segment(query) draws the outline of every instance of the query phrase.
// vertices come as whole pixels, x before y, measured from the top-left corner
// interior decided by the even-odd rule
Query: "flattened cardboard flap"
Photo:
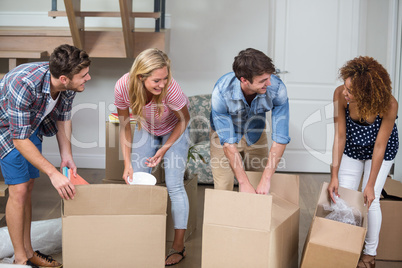
[[[295,174],[280,173],[276,173],[272,176],[271,180],[270,193],[275,193],[279,197],[288,201],[296,205],[299,205],[299,176]],[[262,175],[262,172],[247,171],[246,173],[250,181],[254,188],[257,187]]]
[[[166,215],[167,201],[167,191],[165,187],[155,186],[136,185],[116,184],[93,184],[89,185],[76,185],[76,191],[77,193],[73,200],[62,200],[63,216],[75,215]]]
[[[261,195],[212,189],[206,189],[205,192],[204,215],[204,224],[211,224],[235,227],[269,231],[271,226],[272,202],[272,195]],[[251,222],[250,219],[254,219]]]
[[[387,195],[393,196],[400,197],[402,198],[402,183],[389,177],[386,180],[384,187],[385,192],[386,190]]]

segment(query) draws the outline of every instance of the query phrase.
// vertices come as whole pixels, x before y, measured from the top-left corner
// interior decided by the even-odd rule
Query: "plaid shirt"
[[[69,90],[60,92],[59,99],[54,109],[42,120],[47,105],[50,101],[51,97],[50,90],[50,75],[48,62],[21,64],[5,75],[0,81],[0,157],[2,158],[15,148],[12,139],[25,139],[30,137],[39,126],[38,136],[41,140],[43,135],[48,136],[54,136],[57,132],[56,121],[63,121],[70,120],[71,116],[72,103],[75,96],[76,92]]]

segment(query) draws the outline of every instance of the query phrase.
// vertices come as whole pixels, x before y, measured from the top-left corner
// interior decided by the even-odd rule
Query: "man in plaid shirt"
[[[31,195],[35,178],[39,177],[39,170],[50,177],[51,182],[62,198],[67,199],[73,198],[75,194],[75,189],[68,179],[47,160],[41,155],[43,135],[48,136],[56,135],[58,141],[61,159],[60,168],[67,167],[73,170],[75,176],[77,169],[72,157],[71,144],[71,115],[72,103],[76,93],[84,91],[86,82],[91,79],[89,72],[90,60],[86,52],[66,44],[58,47],[52,53],[48,62],[31,63],[20,65],[5,75],[0,81],[0,164],[2,173],[9,190],[9,196],[6,207],[6,216],[9,233],[13,244],[15,256],[14,263],[30,265],[32,267],[61,267],[63,266],[49,256],[43,254],[38,251],[34,252],[31,243],[30,236],[32,207],[31,202]]]

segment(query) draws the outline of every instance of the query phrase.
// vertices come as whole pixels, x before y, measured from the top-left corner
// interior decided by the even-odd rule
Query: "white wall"
[[[172,61],[172,67],[173,75],[188,96],[211,93],[214,84],[219,77],[225,73],[230,71],[234,56],[241,50],[248,47],[253,47],[267,53],[271,50],[268,38],[269,20],[268,15],[269,1],[265,0],[238,1],[228,0],[185,0],[167,0],[167,26],[171,28],[170,45],[169,55]],[[73,153],[78,167],[95,168],[105,168],[105,127],[104,123],[109,113],[114,111],[113,100],[113,87],[118,78],[129,70],[133,60],[121,59],[99,59],[94,59],[90,69],[91,81],[87,83],[86,90],[77,95],[74,105],[76,112],[73,117]],[[0,26],[68,26],[67,18],[48,18],[47,13],[51,8],[51,0],[41,1],[19,0],[18,8],[14,0],[1,0],[0,21]],[[376,12],[375,21],[369,14],[367,22],[367,34],[362,35],[363,39],[365,52],[378,55],[381,61],[386,59],[382,49],[387,36],[376,37],[385,32],[387,13],[383,10],[378,10],[378,3],[374,0],[370,0],[367,5],[368,14]],[[119,11],[118,1],[96,0],[84,0],[82,4],[82,10],[95,11]],[[53,164],[58,165],[60,161],[58,154],[57,143],[54,138],[46,138],[43,150],[44,154]],[[106,26],[119,27],[120,23],[119,19],[86,19],[86,26]],[[152,11],[153,0],[133,0],[135,11]],[[136,25],[140,27],[152,26],[154,21],[136,20]],[[64,1],[58,0],[58,10],[64,10]],[[0,65],[4,65],[4,61],[0,61]]]
[[[214,84],[219,77],[225,73],[231,71],[231,65],[234,57],[242,48],[253,47],[268,52],[268,19],[267,15],[268,1],[262,0],[253,0],[253,5],[248,1],[240,1],[236,3],[230,0],[185,1],[169,0],[167,4],[167,18],[166,25],[171,27],[170,49],[168,53],[172,61],[172,67],[173,75],[188,96],[211,93]],[[133,60],[121,59],[98,59],[93,59],[90,70],[92,80],[88,82],[85,91],[77,95],[73,106],[77,111],[73,116],[73,153],[78,167],[97,168],[105,168],[105,127],[104,123],[109,113],[115,111],[113,104],[113,90],[115,82],[125,73],[129,70]],[[51,1],[36,1],[34,6],[30,0],[20,0],[17,8],[14,0],[1,0],[0,21],[0,26],[68,26],[67,18],[48,18],[47,13],[51,8]],[[94,0],[84,0],[80,9],[95,11],[119,11],[118,1]],[[46,138],[43,147],[43,154],[55,165],[59,165],[60,161],[57,144],[55,138]],[[153,0],[133,0],[134,11],[153,11]],[[101,25],[102,21],[86,19],[86,27]],[[115,19],[107,21],[107,26],[118,27],[121,23]],[[64,4],[63,0],[58,0],[58,10],[64,10]],[[136,25],[140,26],[150,22],[136,21]]]

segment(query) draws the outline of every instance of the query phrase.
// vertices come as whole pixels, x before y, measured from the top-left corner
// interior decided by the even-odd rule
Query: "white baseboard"
[[[105,155],[85,154],[74,154],[73,157],[74,157],[74,161],[78,169],[79,168],[88,168],[101,169],[105,169]],[[42,155],[53,165],[59,168],[61,160],[59,154],[45,153]]]

